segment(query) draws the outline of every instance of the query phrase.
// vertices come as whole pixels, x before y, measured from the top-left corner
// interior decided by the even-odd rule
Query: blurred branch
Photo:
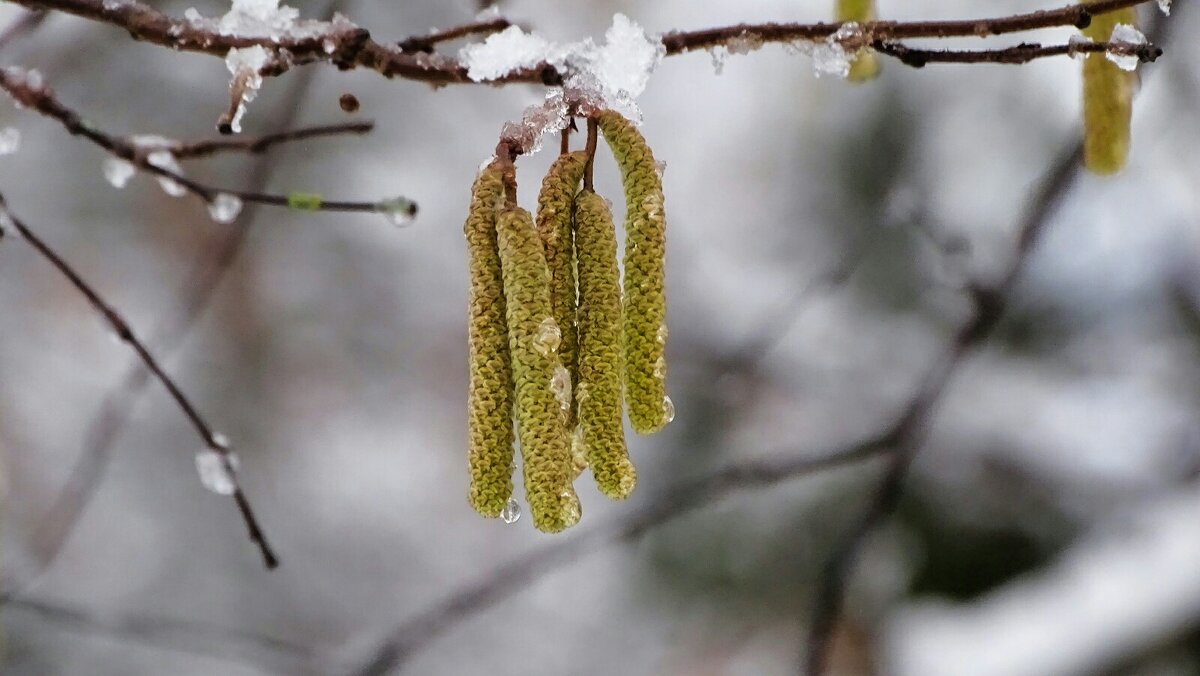
[[[170,152],[178,159],[191,159],[209,156],[224,152],[245,152],[251,154],[257,154],[265,152],[276,145],[304,140],[317,137],[350,134],[366,134],[373,131],[375,124],[371,121],[317,126],[269,134],[254,138],[227,138],[181,143],[170,148]]]
[[[176,171],[155,164],[151,159],[155,151],[171,152],[171,147],[146,149],[115,135],[109,134],[86,123],[81,116],[60,102],[49,87],[45,86],[36,72],[12,68],[0,69],[0,87],[11,96],[16,103],[57,121],[71,134],[81,136],[102,148],[115,157],[130,163],[142,170],[169,180],[202,199],[211,206],[221,196],[230,195],[245,203],[253,203],[307,210],[350,212],[386,212],[394,208],[398,201],[357,202],[326,200],[318,196],[304,195],[299,202],[296,195],[280,195],[232,189],[219,189],[188,178]],[[417,204],[401,197],[399,202],[409,209],[409,215],[415,215]]]
[[[12,599],[7,604],[8,609],[32,614],[43,620],[68,630],[93,634],[116,640],[131,641],[162,649],[170,649],[216,659],[236,660],[239,655],[259,662],[266,655],[276,662],[286,662],[288,668],[282,671],[289,674],[304,673],[315,657],[309,647],[260,634],[239,631],[208,623],[157,616],[91,611],[41,599]]]
[[[120,340],[128,344],[144,365],[165,388],[200,436],[207,448],[217,454],[233,487],[232,494],[247,528],[250,539],[257,545],[268,568],[275,568],[279,564],[239,483],[227,443],[211,426],[177,384],[161,366],[124,317],[100,295],[98,291],[84,280],[77,271],[11,211],[0,193],[0,226],[11,226],[66,278],[107,322]]]
[[[739,491],[770,486],[825,470],[867,460],[879,454],[882,448],[880,439],[873,438],[855,445],[809,456],[784,456],[746,461],[729,465],[706,476],[682,485],[644,505],[630,515],[549,546],[536,549],[494,569],[489,575],[454,592],[435,605],[398,625],[350,672],[356,676],[378,676],[400,666],[413,654],[457,624],[518,593],[543,577],[597,550],[639,537],[647,531]]]
[[[972,63],[1023,64],[1039,58],[1092,53],[1109,53],[1136,56],[1141,63],[1154,62],[1162,53],[1162,49],[1154,45],[1104,42],[1072,43],[1061,45],[1046,46],[1036,43],[1024,43],[1012,47],[990,50],[931,50],[910,48],[902,44],[877,40],[871,43],[871,48],[885,55],[893,57],[910,66],[920,68],[929,63],[949,63],[968,64]]]
[[[32,32],[43,22],[49,13],[43,10],[30,10],[13,21],[0,35],[0,51]]]
[[[295,65],[328,61],[341,69],[370,68],[389,78],[400,78],[437,84],[474,83],[461,63],[451,56],[428,53],[436,42],[428,36],[410,38],[393,47],[374,42],[367,31],[343,18],[284,35],[278,38],[226,34],[216,28],[215,20],[177,20],[147,5],[130,0],[117,3],[104,0],[8,0],[30,8],[58,10],[118,27],[136,39],[184,51],[200,52],[224,58],[230,50],[259,45],[281,54],[286,49],[287,59],[274,59],[261,75],[278,75]],[[1142,4],[1150,0],[1102,0],[1005,17],[942,21],[876,21],[860,23],[860,33],[849,39],[861,46],[877,41],[886,42],[917,38],[984,37],[1061,26],[1087,27],[1093,16]],[[838,39],[843,23],[767,23],[738,25],[694,31],[673,31],[661,37],[667,56],[720,46]],[[553,64],[541,63],[511,71],[485,83],[498,84],[521,82],[554,86],[563,84],[564,77]],[[449,32],[455,37],[471,34]]]

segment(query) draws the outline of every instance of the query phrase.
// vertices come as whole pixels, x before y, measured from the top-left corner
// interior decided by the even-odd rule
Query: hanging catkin
[[[469,371],[468,430],[470,481],[469,498],[473,507],[485,517],[498,517],[512,493],[513,447],[513,382],[510,361],[502,274],[496,234],[496,218],[504,197],[503,172],[497,165],[490,165],[478,177],[473,186],[469,214],[464,226],[469,258]]]
[[[874,0],[836,0],[836,21],[843,22],[865,23],[875,20],[876,16]],[[859,50],[852,58],[850,68],[847,79],[857,82],[869,80],[877,76],[880,69],[879,61],[872,50],[864,48]]]
[[[644,434],[656,432],[666,425],[674,415],[673,406],[665,391],[665,345],[667,334],[665,322],[665,221],[662,186],[654,158],[644,138],[630,122],[616,112],[606,111],[597,116],[598,124],[621,169],[626,202],[624,272],[624,316],[623,347],[625,370],[625,391],[630,421],[635,431]]]
[[[1086,55],[1083,67],[1084,164],[1093,173],[1104,175],[1114,174],[1124,166],[1130,145],[1130,127],[1132,111],[1132,101],[1136,79],[1135,72],[1123,70],[1101,53],[1094,53]],[[1122,24],[1136,25],[1136,10],[1132,7],[1093,16],[1090,25],[1083,31],[1085,36],[1100,42],[1109,40],[1115,26]]]
[[[539,195],[536,221],[550,275],[550,293],[551,315],[558,330],[558,341],[557,351],[561,362],[568,372],[572,382],[576,382],[577,331],[576,326],[576,285],[572,221],[573,200],[583,174],[587,154],[582,151],[559,156],[550,168],[542,183]],[[574,428],[575,406],[568,409],[568,429]]]
[[[528,211],[514,207],[503,210],[497,220],[497,237],[502,268],[510,351],[516,388],[516,406],[527,499],[536,528],[546,532],[557,532],[576,523],[580,517],[580,506],[571,482],[573,477],[565,421],[571,400],[569,376],[554,352],[543,348],[545,321],[551,317],[550,276],[534,220]]]
[[[623,499],[631,493],[636,483],[636,472],[628,456],[622,422],[622,377],[620,273],[617,266],[615,228],[606,200],[587,189],[575,199],[575,242],[578,262],[579,302],[578,322],[579,336],[578,384],[576,388],[579,422],[588,465],[601,492],[610,498]]]

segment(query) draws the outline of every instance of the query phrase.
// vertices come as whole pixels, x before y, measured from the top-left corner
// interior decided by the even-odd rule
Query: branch
[[[1090,53],[1111,53],[1135,56],[1141,63],[1154,62],[1162,53],[1162,48],[1149,44],[1139,45],[1105,42],[1071,43],[1060,45],[1046,46],[1036,43],[1023,43],[1012,47],[990,50],[931,50],[910,48],[902,44],[877,40],[871,42],[871,48],[882,54],[896,58],[906,65],[919,68],[929,63],[957,63],[961,64],[988,63],[1020,65],[1039,58]]]
[[[8,0],[30,8],[58,10],[124,29],[135,39],[179,50],[205,53],[223,58],[232,49],[259,45],[290,54],[287,63],[277,59],[262,75],[278,75],[294,65],[329,61],[341,69],[370,68],[389,78],[400,78],[435,84],[472,84],[465,67],[455,58],[425,50],[440,41],[439,35],[409,38],[394,48],[372,41],[369,32],[342,18],[326,23],[306,22],[310,28],[294,36],[279,38],[225,35],[212,26],[213,20],[190,21],[172,18],[151,7],[131,0],[119,3],[102,0]],[[1143,4],[1150,0],[1102,0],[1068,5],[1060,8],[1002,17],[944,21],[873,21],[860,24],[865,44],[919,38],[982,37],[1064,26],[1087,27],[1093,16]],[[667,56],[732,44],[820,41],[830,38],[844,25],[840,23],[767,23],[738,25],[693,31],[672,31],[660,36]],[[484,84],[532,83],[550,86],[562,85],[564,77],[553,64],[541,63],[512,71]],[[486,25],[477,23],[443,33],[457,38],[467,34],[457,31]]]
[[[512,25],[506,18],[498,17],[494,19],[466,24],[458,27],[441,31],[436,31],[424,36],[414,36],[398,43],[398,47],[405,53],[415,53],[419,52],[432,53],[437,44],[473,35],[486,35],[502,31]]]
[[[166,179],[204,200],[211,207],[223,196],[231,196],[244,203],[254,203],[295,209],[346,212],[371,212],[411,219],[417,212],[417,203],[403,197],[375,202],[362,202],[326,200],[317,195],[301,194],[280,195],[232,189],[216,188],[188,178],[174,170],[155,164],[150,153],[123,138],[107,133],[84,122],[81,116],[57,100],[52,90],[43,84],[38,73],[15,68],[0,69],[0,88],[7,92],[16,103],[57,121],[71,134],[81,136],[102,148],[115,157],[130,163],[142,170]],[[170,147],[160,148],[154,149],[171,152]]]
[[[36,29],[48,16],[47,12],[40,10],[31,10],[14,20],[0,35],[0,51]]]
[[[625,517],[549,546],[536,549],[494,569],[489,575],[461,588],[433,606],[398,625],[351,673],[355,676],[379,676],[402,665],[408,658],[457,624],[519,592],[546,575],[604,547],[637,538],[652,529],[738,491],[774,485],[828,469],[867,460],[880,454],[881,439],[873,438],[856,445],[809,456],[785,456],[747,461],[729,465],[707,476],[679,486]]]
[[[258,660],[267,655],[290,665],[286,673],[299,673],[314,662],[313,652],[308,646],[296,644],[265,635],[239,631],[208,623],[167,617],[91,611],[41,599],[9,599],[6,607],[35,615],[43,620],[73,631],[99,635],[118,640],[131,641],[162,649],[170,649],[211,658],[236,661],[238,654]]]
[[[9,210],[4,199],[0,194],[0,225],[12,227],[67,279],[86,299],[111,327],[118,338],[129,345],[144,365],[164,387],[194,428],[208,449],[216,453],[233,488],[232,495],[246,525],[250,539],[258,546],[267,569],[278,567],[278,559],[267,541],[255,515],[237,480],[236,468],[226,441],[211,426],[177,384],[166,372],[121,314],[102,297],[98,291],[84,280],[78,272]]]
[[[366,134],[373,131],[375,124],[371,121],[307,127],[294,130],[268,134],[255,138],[225,138],[184,143],[171,147],[170,152],[178,159],[191,159],[211,156],[223,152],[245,152],[251,154],[262,154],[276,145],[319,137],[348,134]]]

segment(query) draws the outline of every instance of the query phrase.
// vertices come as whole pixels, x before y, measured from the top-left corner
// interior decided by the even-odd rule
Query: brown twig
[[[36,81],[40,79],[17,69],[0,69],[0,88],[5,91],[19,104],[57,121],[71,134],[81,136],[115,156],[132,164],[144,171],[172,181],[210,204],[221,195],[232,195],[244,202],[310,210],[345,212],[378,212],[384,207],[384,203],[313,199],[308,199],[298,206],[294,195],[281,195],[234,189],[216,188],[186,177],[174,171],[153,164],[148,154],[134,143],[96,128],[84,122],[81,116],[58,101],[51,89]]]
[[[224,152],[243,152],[253,154],[264,153],[276,145],[327,136],[370,133],[376,124],[372,121],[316,126],[268,134],[253,138],[224,138],[182,143],[171,148],[171,153],[179,160],[207,157]]]
[[[1012,47],[990,50],[931,50],[910,48],[900,43],[877,41],[871,42],[871,48],[885,55],[896,58],[906,65],[920,68],[929,63],[955,63],[960,64],[987,63],[1020,65],[1039,58],[1069,55],[1107,52],[1135,56],[1142,63],[1155,61],[1162,53],[1162,49],[1154,45],[1133,45],[1122,43],[1090,42],[1081,44],[1075,43],[1047,46],[1035,43],[1023,43]]]
[[[8,0],[30,8],[62,11],[124,29],[135,39],[185,51],[201,52],[224,58],[230,49],[261,45],[277,52],[285,49],[290,57],[289,64],[277,59],[276,67],[263,75],[278,75],[290,66],[327,61],[343,69],[369,68],[389,78],[400,78],[436,84],[473,83],[464,66],[451,56],[407,51],[373,42],[367,31],[348,22],[330,22],[322,35],[275,39],[221,34],[200,24],[173,18],[139,2],[108,3],[103,0]],[[865,43],[916,38],[983,37],[1061,26],[1085,27],[1093,16],[1143,4],[1150,0],[1099,0],[1047,10],[1001,17],[945,21],[877,21],[861,23]],[[842,23],[765,23],[743,24],[702,30],[668,32],[661,37],[667,56],[748,41],[763,43],[785,43],[824,40],[841,29]],[[543,63],[512,71],[486,84],[535,83],[554,86],[563,84],[563,75],[551,64]]]
[[[587,191],[593,191],[593,183],[594,163],[598,140],[598,124],[596,119],[589,117],[587,120],[587,135],[585,148],[586,156],[583,179],[583,189]]]
[[[490,20],[470,23],[453,28],[440,31],[435,31],[427,35],[410,37],[398,43],[400,50],[406,53],[415,53],[419,52],[432,53],[437,44],[473,35],[486,35],[502,31],[513,24],[501,16]]]
[[[41,10],[31,10],[14,20],[0,35],[0,49],[4,49],[17,40],[33,31],[47,18],[48,12]]]
[[[0,223],[10,225],[41,255],[48,261],[85,297],[88,302],[108,323],[118,338],[129,345],[144,365],[164,387],[209,449],[218,455],[233,485],[233,496],[247,528],[250,539],[258,546],[267,569],[278,567],[278,560],[267,540],[249,503],[236,479],[236,473],[227,444],[199,412],[197,408],[160,364],[122,315],[102,297],[98,291],[84,280],[77,271],[36,234],[8,208],[4,198],[0,194]]]

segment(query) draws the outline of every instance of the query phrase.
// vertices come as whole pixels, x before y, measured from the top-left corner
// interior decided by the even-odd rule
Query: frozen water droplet
[[[667,340],[669,332],[667,327],[665,323],[660,325],[656,333],[656,341],[660,344],[666,345]]]
[[[581,517],[582,512],[581,505],[575,492],[571,489],[565,489],[560,495],[562,503],[562,515],[565,527],[569,527],[577,524]]]
[[[114,187],[118,189],[124,188],[128,183],[136,171],[136,167],[131,163],[123,159],[111,157],[104,161],[103,166],[103,173],[106,180]]]
[[[1082,60],[1088,56],[1086,52],[1079,51],[1079,47],[1094,43],[1091,39],[1081,34],[1072,34],[1068,40],[1068,52],[1073,59],[1078,60]]]
[[[1162,11],[1164,15],[1169,15],[1171,8],[1172,0],[1158,0],[1158,8]]]
[[[848,76],[853,55],[857,48],[856,41],[860,43],[863,37],[861,27],[856,22],[847,22],[823,42],[816,45],[812,48],[812,54],[814,74],[818,77],[825,75],[833,75],[843,79]],[[848,52],[846,44],[854,45],[852,49]]]
[[[533,345],[537,352],[543,356],[547,356],[557,352],[561,342],[562,334],[561,330],[552,317],[546,317],[540,324],[533,340]]]
[[[156,150],[146,155],[146,160],[149,164],[182,176],[182,169],[171,152],[167,150]],[[157,179],[164,192],[173,197],[179,197],[187,194],[187,189],[181,184],[166,176],[158,176]]]
[[[404,227],[410,225],[415,219],[418,209],[416,203],[404,197],[397,197],[379,202],[375,210],[384,215],[388,222],[397,227]]]
[[[664,161],[660,160],[655,162],[655,166],[657,175],[661,179],[665,173],[668,164]]]
[[[1129,48],[1134,48],[1146,44],[1147,40],[1145,36],[1134,27],[1128,24],[1119,24],[1114,27],[1109,41],[1114,46],[1123,46]],[[1127,71],[1134,71],[1140,62],[1140,58],[1135,54],[1111,51],[1105,53],[1107,58],[1121,69]]]
[[[586,446],[583,425],[577,425],[572,435],[571,442],[571,453],[573,469],[575,470],[575,476],[577,476],[587,467],[586,450]]]
[[[512,524],[518,521],[521,516],[521,508],[515,498],[509,497],[505,505],[500,512],[500,518],[507,524]]]
[[[559,364],[556,367],[550,383],[550,387],[561,409],[565,411],[569,409],[571,400],[571,381],[569,372],[563,365]]]
[[[653,372],[654,377],[659,380],[665,379],[666,373],[666,366],[665,359],[661,356],[656,360]]]
[[[19,150],[21,138],[19,130],[14,127],[6,127],[0,130],[0,155],[14,154]]]
[[[229,441],[227,436],[220,432],[214,432],[212,436],[212,441],[218,448],[227,450],[229,447]]]
[[[236,471],[238,464],[237,455],[228,452],[228,467],[221,453],[211,448],[204,448],[196,454],[195,463],[202,485],[208,490],[219,495],[232,495],[237,487],[232,470]]]
[[[715,75],[722,75],[725,63],[725,62],[729,54],[728,50],[723,46],[717,46],[710,49],[710,54]]]
[[[209,205],[209,212],[211,216],[216,222],[225,224],[230,223],[235,220],[240,213],[243,207],[243,202],[238,196],[228,193],[218,193]]]
[[[670,397],[665,395],[663,401],[663,413],[664,423],[669,423],[673,421],[675,417],[675,407]]]

